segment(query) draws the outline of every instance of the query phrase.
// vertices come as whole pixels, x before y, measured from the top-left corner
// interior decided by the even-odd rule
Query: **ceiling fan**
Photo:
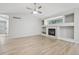
[[[41,14],[43,13],[39,10],[43,7],[37,3],[32,4],[34,5],[34,8],[26,7],[26,9],[31,10],[31,14]]]
[[[25,8],[31,11],[31,14],[35,14],[33,15],[38,14],[42,14],[42,11],[39,10],[43,7],[38,3],[33,3],[34,7],[33,8],[27,7]],[[17,16],[13,16],[14,19],[23,19],[21,17]]]
[[[13,16],[14,19],[22,19],[22,18],[17,16]]]

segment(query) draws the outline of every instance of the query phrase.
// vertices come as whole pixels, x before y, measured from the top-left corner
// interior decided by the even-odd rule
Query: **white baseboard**
[[[6,38],[10,39],[12,39],[24,37],[36,36],[41,34],[33,34],[31,35],[21,35],[9,36]]]
[[[74,43],[79,43],[79,41],[77,41],[74,39],[62,38],[61,37],[57,38],[55,36],[56,39],[61,40],[62,40]],[[46,36],[47,37],[54,38],[54,36],[51,37],[52,36],[50,36],[41,34],[42,36]]]

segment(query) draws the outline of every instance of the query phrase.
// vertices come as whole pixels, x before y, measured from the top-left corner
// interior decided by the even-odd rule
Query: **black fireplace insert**
[[[48,35],[56,36],[54,35],[56,35],[55,31],[57,30],[50,28],[52,29],[48,29]]]

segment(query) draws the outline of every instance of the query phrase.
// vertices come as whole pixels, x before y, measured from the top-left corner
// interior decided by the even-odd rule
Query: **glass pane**
[[[6,33],[6,22],[4,21],[0,21],[0,34],[5,33]]]
[[[52,24],[63,23],[63,19],[58,19],[54,20],[48,20],[48,24]]]

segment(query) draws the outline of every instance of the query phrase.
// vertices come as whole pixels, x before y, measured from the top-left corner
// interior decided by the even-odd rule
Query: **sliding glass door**
[[[7,34],[8,32],[8,25],[9,21],[8,23],[9,19],[9,16],[5,15],[0,15],[0,34]]]
[[[5,21],[1,21],[0,19],[0,34],[6,34],[7,32],[7,22]]]

